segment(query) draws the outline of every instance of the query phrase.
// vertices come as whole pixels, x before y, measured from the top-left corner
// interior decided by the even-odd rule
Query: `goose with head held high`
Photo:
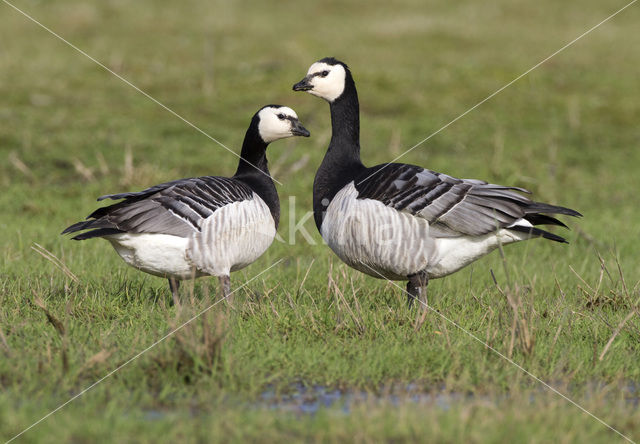
[[[354,80],[347,65],[333,58],[324,58],[312,64],[304,78],[293,86],[294,91],[305,91],[326,100],[330,106],[332,136],[325,156],[316,174],[313,187],[313,206],[315,222],[323,238],[334,252],[349,266],[377,278],[407,281],[408,302],[418,299],[426,303],[426,289],[429,279],[440,278],[455,272],[502,245],[537,237],[541,237],[559,242],[567,242],[562,237],[536,227],[542,224],[567,226],[549,214],[580,216],[578,212],[568,208],[533,201],[521,194],[529,192],[517,187],[496,185],[479,180],[459,179],[414,165],[390,163],[366,168],[360,160],[359,121],[359,102]]]
[[[236,173],[231,177],[208,176],[182,179],[153,186],[143,191],[108,195],[97,199],[125,199],[109,206],[99,208],[89,215],[86,221],[75,223],[64,230],[62,234],[88,230],[72,238],[78,240],[100,237],[108,240],[126,263],[146,273],[168,278],[174,301],[178,301],[178,289],[180,280],[209,275],[219,277],[224,298],[230,295],[230,272],[244,268],[259,258],[273,242],[279,221],[280,209],[278,195],[267,166],[266,149],[271,142],[293,136],[309,137],[309,132],[301,125],[295,112],[290,108],[278,105],[269,105],[260,109],[253,117],[245,136]]]

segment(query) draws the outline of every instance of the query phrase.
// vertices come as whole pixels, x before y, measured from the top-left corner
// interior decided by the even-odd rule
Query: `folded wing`
[[[520,193],[530,193],[523,188],[503,186],[472,179],[459,179],[412,165],[400,164],[385,164],[371,168],[359,179],[355,181],[359,199],[375,199],[392,208],[426,219],[430,224],[430,235],[437,237],[477,236],[490,233],[502,228],[529,232],[534,236],[541,236],[558,241],[565,241],[561,237],[532,226],[543,224],[567,226],[548,214],[561,214],[573,216],[581,216],[577,211],[566,208],[533,201]]]
[[[64,230],[62,234],[86,230],[90,231],[77,235],[73,239],[80,240],[123,232],[138,233],[158,233],[186,237],[200,230],[202,221],[224,206],[231,203],[252,199],[253,191],[247,186],[230,178],[207,176],[197,178],[183,179],[154,186],[141,192],[125,193],[102,196],[97,200],[112,199],[125,199],[118,203],[98,209],[89,215],[86,221],[78,222]]]

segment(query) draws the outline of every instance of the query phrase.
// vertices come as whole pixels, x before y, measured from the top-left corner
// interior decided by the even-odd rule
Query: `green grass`
[[[236,288],[281,258],[285,260],[238,292],[236,308],[218,305],[19,438],[24,441],[298,441],[326,441],[609,442],[621,438],[526,375],[437,314],[408,310],[401,289],[348,269],[325,247],[310,218],[304,226],[316,242],[310,245],[294,232],[295,245],[277,241],[258,262],[231,277]],[[293,107],[313,137],[273,143],[268,154],[284,208],[279,233],[288,242],[291,228],[311,207],[311,183],[330,137],[328,106],[316,98],[290,90],[316,59],[333,54],[351,65],[360,93],[363,161],[370,166],[397,156],[619,8],[625,2],[419,2],[297,2],[99,2],[15,0],[15,4],[237,152],[251,115],[264,104],[279,103]],[[569,221],[568,246],[538,240],[507,247],[503,261],[498,251],[452,276],[429,283],[429,301],[435,309],[633,439],[640,438],[637,386],[640,382],[638,305],[640,276],[639,118],[638,7],[634,5],[400,160],[461,177],[475,177],[532,189],[537,199],[576,208],[586,217]],[[167,282],[129,269],[104,241],[73,242],[58,233],[94,210],[99,195],[144,187],[180,177],[232,174],[238,159],[5,5],[0,3],[0,289],[0,438],[7,440],[210,305],[218,295],[214,278],[184,286],[185,301],[181,308],[170,307]],[[347,414],[339,403],[310,415],[293,408],[272,408],[261,396],[267,390],[284,399],[300,388],[317,386],[370,395],[350,403]],[[410,401],[415,393],[454,393],[449,405]],[[76,278],[72,278],[32,248],[37,243],[61,260]]]

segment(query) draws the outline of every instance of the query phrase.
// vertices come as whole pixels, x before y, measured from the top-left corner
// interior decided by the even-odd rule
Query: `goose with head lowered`
[[[202,276],[219,276],[223,296],[227,298],[230,293],[230,272],[244,268],[259,258],[271,244],[275,236],[279,221],[280,209],[278,195],[267,166],[266,149],[271,142],[293,136],[309,137],[309,132],[301,125],[295,112],[290,108],[278,105],[269,105],[260,109],[253,117],[245,136],[236,173],[231,177],[208,176],[176,180],[151,187],[143,191],[102,196],[97,200],[110,199],[122,201],[96,210],[88,216],[88,220],[76,223],[65,229],[63,233],[85,232],[75,235],[74,241],[100,237],[108,240],[126,263],[144,272],[168,279],[174,302],[178,301],[179,281]]]
[[[359,133],[359,103],[354,79],[346,64],[333,58],[325,58],[312,64],[304,78],[293,86],[294,91],[305,91],[326,100],[330,106],[332,134],[328,149],[315,177],[313,188],[313,206],[315,222],[323,238],[340,259],[353,268],[377,278],[407,281],[408,302],[418,299],[426,304],[426,287],[430,279],[441,278],[457,271],[500,246],[536,237],[540,237],[559,242],[567,242],[562,237],[537,227],[544,224],[566,226],[551,214],[581,216],[578,212],[571,209],[530,200],[521,193],[529,193],[522,188],[491,184],[481,180],[459,179],[414,165],[393,163],[367,167],[361,163]]]

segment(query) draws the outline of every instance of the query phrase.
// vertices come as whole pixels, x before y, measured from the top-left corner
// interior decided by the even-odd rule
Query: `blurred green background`
[[[419,328],[399,289],[344,268],[323,244],[310,217],[304,225],[317,244],[310,247],[299,232],[293,245],[277,241],[257,263],[231,277],[237,287],[283,256],[285,262],[247,287],[246,305],[151,353],[24,436],[32,440],[195,440],[416,440],[468,441],[613,439],[617,436],[570,405],[541,395],[529,402],[537,386],[461,332],[431,313]],[[362,161],[370,166],[396,157],[627,3],[618,1],[369,1],[284,2],[210,1],[14,1],[16,6],[238,153],[251,115],[266,103],[292,106],[313,136],[309,139],[290,139],[273,143],[267,152],[283,206],[279,234],[288,242],[291,228],[311,209],[311,182],[331,136],[327,103],[290,89],[317,59],[333,55],[351,66],[360,96]],[[524,187],[534,192],[535,199],[575,208],[586,217],[569,221],[569,247],[537,240],[507,248],[505,265],[497,252],[453,276],[430,284],[430,303],[544,379],[559,384],[625,432],[639,437],[637,403],[631,409],[619,390],[638,383],[638,299],[640,231],[640,81],[640,7],[635,4],[399,160],[453,175]],[[0,2],[0,333],[0,432],[7,439],[157,339],[188,314],[169,308],[166,282],[129,269],[104,241],[73,242],[58,233],[96,208],[98,195],[140,189],[175,178],[234,173],[237,158],[8,6]],[[259,396],[268,387],[278,394],[296,391],[299,384],[373,392],[410,385],[422,393],[433,389],[490,395],[489,406],[476,396],[447,410],[411,403],[354,406],[352,415],[333,415],[333,406],[313,417],[264,407]],[[215,280],[200,279],[193,290],[190,309],[203,308],[216,291]],[[41,244],[77,276],[77,283],[31,247]],[[62,335],[50,325],[36,300],[66,326]],[[215,323],[222,330],[214,345],[200,335]],[[507,392],[512,414],[499,414]],[[597,359],[616,332],[605,359]],[[151,422],[145,412],[165,411]]]

